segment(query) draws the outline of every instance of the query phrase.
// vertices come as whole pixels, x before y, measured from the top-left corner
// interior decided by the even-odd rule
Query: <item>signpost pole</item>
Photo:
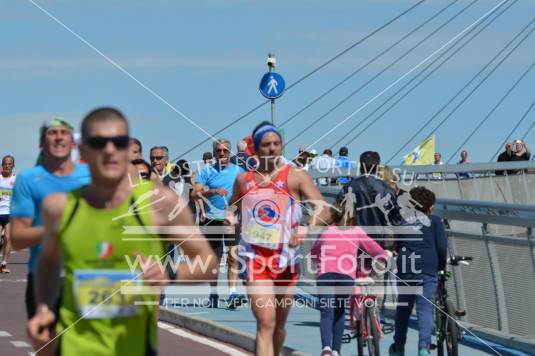
[[[268,61],[267,61],[269,72],[271,73],[275,67],[276,61],[275,55],[269,52],[268,57]],[[276,112],[275,99],[271,98],[271,122],[275,127],[276,117]]]
[[[272,125],[274,125],[275,127],[276,114],[275,99],[271,99],[271,119]]]

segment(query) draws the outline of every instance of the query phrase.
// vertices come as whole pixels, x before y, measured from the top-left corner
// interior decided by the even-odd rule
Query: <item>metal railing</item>
[[[467,321],[474,324],[512,334],[535,338],[535,308],[526,308],[526,301],[535,294],[535,245],[533,237],[533,227],[535,227],[535,206],[486,202],[464,201],[448,199],[438,199],[433,213],[443,218],[446,224],[450,251],[454,254],[474,256],[474,261],[470,267],[456,269],[450,287],[458,307],[467,310]],[[492,233],[492,227],[501,225],[517,226],[517,234],[508,234]],[[468,232],[464,228],[468,222],[479,226],[479,233]]]
[[[535,204],[535,161],[486,163],[455,165],[398,166],[391,166],[398,180],[398,185],[401,189],[408,190],[417,185],[425,186],[435,192],[437,197],[454,199],[523,204]],[[317,181],[329,182],[328,187],[342,187],[338,184],[330,182],[336,182],[338,176],[346,176],[355,177],[359,175],[358,167],[349,170],[331,169],[325,172],[309,170],[311,177]],[[504,175],[495,175],[501,172],[502,170]]]
[[[520,171],[527,170],[535,170],[535,161],[517,161],[513,162],[485,163],[456,164],[450,165],[414,165],[410,166],[402,165],[389,167],[401,174],[429,175],[436,173],[452,174],[454,178],[458,178],[458,174],[463,172],[474,173],[481,175],[495,175],[496,171],[511,171],[516,170]],[[309,172],[312,178],[347,176],[357,176],[360,174],[357,162],[353,162],[354,164],[351,168],[347,169],[337,168],[326,169],[325,171],[311,169]]]

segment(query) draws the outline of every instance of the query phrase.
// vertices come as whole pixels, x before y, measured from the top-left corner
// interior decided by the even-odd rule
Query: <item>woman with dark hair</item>
[[[132,161],[138,159],[143,159],[142,154],[142,145],[140,141],[136,138],[131,137],[130,139],[129,137],[128,153],[128,157],[129,161]]]

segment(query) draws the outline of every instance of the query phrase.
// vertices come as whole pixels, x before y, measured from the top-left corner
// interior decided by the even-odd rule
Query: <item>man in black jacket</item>
[[[348,185],[343,188],[339,194],[340,201],[348,194],[354,193],[356,197],[354,216],[354,224],[363,227],[365,231],[367,227],[384,227],[398,225],[401,220],[398,206],[396,200],[396,192],[384,181],[377,176],[377,171],[380,164],[380,157],[377,152],[369,151],[361,153],[360,160],[360,176],[352,179]],[[374,233],[370,231],[368,235],[378,242],[383,247],[389,249],[393,249],[393,235],[383,232]]]
[[[505,162],[512,161],[513,154],[512,145],[511,143],[506,143],[505,147],[505,151],[501,153],[498,157],[497,162]],[[504,175],[504,170],[500,170],[495,172],[496,175]],[[514,171],[508,170],[507,173],[508,175],[514,173]]]

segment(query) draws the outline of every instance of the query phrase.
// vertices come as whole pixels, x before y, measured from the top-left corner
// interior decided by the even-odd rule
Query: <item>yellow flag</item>
[[[435,143],[435,135],[433,135],[422,142],[411,152],[404,156],[404,165],[417,165],[432,164],[434,163]]]

